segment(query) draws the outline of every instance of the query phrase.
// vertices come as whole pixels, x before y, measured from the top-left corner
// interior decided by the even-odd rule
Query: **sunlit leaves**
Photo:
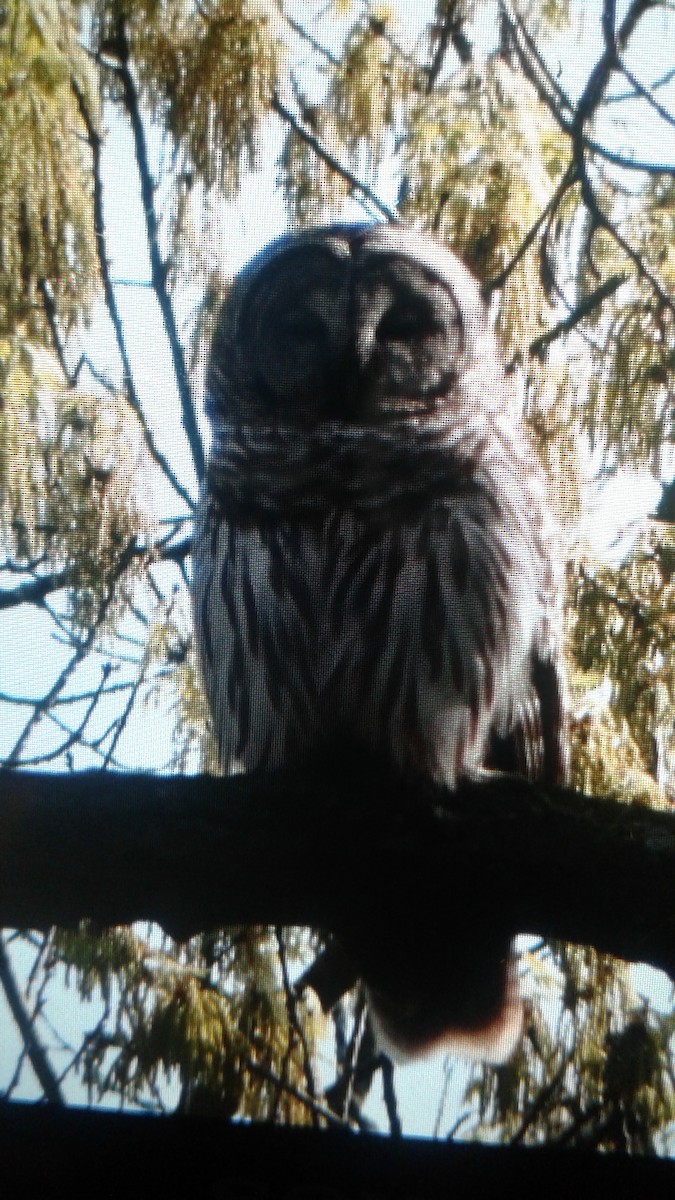
[[[111,64],[107,81],[113,96],[115,92],[115,62],[120,49],[118,22],[123,19],[125,34],[133,48],[133,65],[141,84],[143,97],[157,121],[163,125],[184,165],[195,171],[207,188],[216,185],[225,195],[237,192],[242,170],[257,164],[259,126],[268,114],[277,79],[280,52],[273,5],[253,0],[208,0],[199,6],[182,0],[148,0],[132,5],[109,0],[101,0],[93,6],[97,13],[97,35],[103,63]]]
[[[449,85],[415,101],[405,144],[403,169],[410,182],[409,198],[404,207],[404,215],[423,222],[458,251],[482,280],[487,281],[501,272],[516,252],[549,200],[567,165],[563,138],[540,105],[532,87],[498,57],[479,67],[471,64],[458,73]],[[517,349],[541,331],[548,307],[533,256],[527,255],[508,278],[502,299],[500,322],[507,343]]]
[[[0,334],[14,331],[20,322],[27,334],[44,337],[46,325],[39,290],[41,280],[50,283],[59,315],[67,326],[86,313],[96,279],[91,176],[70,78],[75,78],[96,112],[96,78],[91,62],[78,44],[75,5],[63,0],[11,0],[3,6],[4,20],[0,26]]]
[[[574,658],[583,670],[611,681],[611,708],[615,725],[613,736],[608,730],[603,744],[591,756],[605,772],[612,790],[630,788],[630,777],[641,769],[657,779],[665,779],[672,764],[672,722],[669,718],[675,704],[675,562],[672,529],[651,531],[619,569],[580,563],[576,572],[570,623]],[[621,726],[630,729],[630,739],[622,734]],[[612,739],[616,761],[612,771]]]
[[[54,364],[46,354],[39,355],[17,339],[0,344],[0,510],[5,518],[4,545],[16,567],[34,561],[67,570],[79,620],[87,625],[111,585],[119,558],[133,546],[152,543],[152,504],[148,486],[147,456],[139,421],[121,396],[109,395],[103,399],[64,387]]]
[[[90,1003],[94,1026],[89,1030],[77,1068],[94,1099],[112,1093],[124,1104],[170,1103],[194,1114],[274,1119],[303,1124],[311,1118],[311,1110],[284,1087],[306,1090],[301,1044],[288,1022],[288,1009],[272,936],[261,929],[232,929],[226,934],[209,934],[178,947],[155,931],[137,926],[100,932],[85,924],[77,930],[56,932],[49,947],[49,968],[62,964],[69,982],[73,976],[83,1000]],[[306,1045],[312,1045],[312,1020],[304,1013]]]
[[[363,153],[362,166],[367,177],[381,159],[387,140],[387,135],[396,124],[411,89],[419,75],[392,42],[385,35],[390,14],[385,6],[373,6],[367,23],[355,25],[346,43],[343,56],[326,100],[326,107],[331,112],[341,141],[354,153],[361,149]]]

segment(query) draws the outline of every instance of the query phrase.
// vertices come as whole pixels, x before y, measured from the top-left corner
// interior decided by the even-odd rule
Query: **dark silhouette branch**
[[[619,97],[605,95],[605,88],[613,70],[623,70],[623,66],[606,49],[591,73],[576,108],[551,73],[522,20],[506,0],[500,0],[500,9],[510,41],[524,75],[535,88],[540,99],[563,132],[574,139],[576,149],[585,149],[624,169],[656,176],[671,176],[675,174],[675,165],[639,160],[613,151],[594,140],[587,132],[587,126],[599,105],[617,101]],[[617,45],[624,48],[641,16],[654,5],[653,0],[638,0],[630,8],[616,38]]]
[[[0,591],[0,610],[18,606],[25,603],[39,605],[47,595],[68,586],[71,573],[67,568],[23,583],[16,587]]]
[[[282,976],[288,1023],[292,1038],[297,1039],[302,1052],[303,1070],[307,1086],[307,1094],[312,1100],[316,1100],[317,1091],[311,1059],[303,1024],[298,1015],[298,996],[290,981],[285,943],[282,928],[278,925],[275,929],[275,937]]]
[[[551,198],[534,222],[518,248],[503,270],[484,284],[482,290],[485,296],[489,297],[492,292],[501,288],[517,265],[533,244],[540,230],[545,223],[552,221],[558,208],[568,191],[577,181],[577,174],[574,165],[570,164],[562,176]]]
[[[336,933],[348,948],[356,969],[374,953],[391,954],[411,932],[433,921],[440,941],[459,913],[474,926],[510,933],[525,931],[585,944],[628,960],[644,961],[675,974],[675,819],[667,814],[505,776],[464,783],[454,793],[393,771],[384,764],[343,750],[296,770],[229,778],[167,778],[94,772],[71,776],[0,772],[0,925],[44,930],[54,924],[71,925],[87,917],[102,926],[152,919],[177,938],[230,923],[310,924]]]
[[[661,105],[657,99],[648,88],[644,86],[630,70],[625,63],[621,62],[621,69],[624,75],[634,90],[634,95],[642,99],[665,121],[669,124],[675,127],[675,114],[671,113],[665,106]]]
[[[675,177],[675,164],[666,163],[650,162],[613,151],[603,146],[590,137],[585,135],[583,139],[584,146],[598,156],[613,164],[630,171],[635,171],[656,177],[661,176]]]
[[[329,1109],[319,1103],[315,1097],[303,1092],[287,1081],[281,1079],[268,1068],[248,1058],[246,1062],[247,1070],[265,1080],[281,1091],[285,1092],[304,1105],[315,1118],[321,1118],[331,1126],[340,1127],[346,1127],[347,1123],[339,1118]]]
[[[26,1009],[10,963],[4,940],[0,936],[0,984],[15,1022],[23,1040],[26,1053],[44,1093],[45,1098],[52,1104],[62,1105],[64,1101],[56,1077],[53,1072],[46,1053],[37,1036],[33,1019]]]
[[[453,0],[448,0],[446,12],[441,23],[437,30],[437,40],[435,50],[427,72],[426,90],[428,94],[432,92],[440,74],[450,45],[454,48],[462,65],[466,65],[473,60],[473,48],[464,30],[465,18],[462,5]]]

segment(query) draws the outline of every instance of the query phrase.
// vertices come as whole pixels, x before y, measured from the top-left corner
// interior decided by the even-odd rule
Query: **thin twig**
[[[570,163],[553,195],[528,232],[520,246],[504,269],[483,286],[483,292],[488,295],[502,287],[508,277],[518,263],[529,250],[542,226],[553,214],[566,193],[576,183],[577,173],[574,164]]]
[[[626,65],[622,62],[620,62],[621,70],[634,89],[636,95],[645,100],[657,113],[661,118],[671,125],[675,126],[675,115],[658,102],[650,90],[640,83],[639,81]]]
[[[141,186],[141,191],[150,258],[152,285],[158,300],[169,345],[180,401],[183,427],[186,434],[198,479],[202,480],[205,470],[204,452],[197,424],[193,395],[167,286],[167,267],[161,256],[159,245],[159,229],[154,200],[155,190],[151,176],[144,128],[140,113],[139,97],[129,64],[130,50],[124,17],[120,17],[117,24],[117,43],[119,51],[119,64],[113,68],[122,86],[124,104],[131,122]]]
[[[570,331],[618,289],[627,279],[626,274],[617,274],[605,281],[568,314],[565,318],[534,340],[529,347],[530,354],[541,358],[549,344],[563,334]]]
[[[162,470],[169,481],[190,509],[194,509],[194,500],[177,478],[169,462],[156,445],[141,405],[133,378],[120,315],[111,279],[107,255],[103,214],[103,195],[101,171],[101,155],[102,139],[95,126],[84,95],[77,80],[73,76],[71,85],[87,135],[87,139],[92,156],[94,225],[98,259],[106,304],[114,329],[116,341],[122,364],[123,377],[127,401],[140,422],[146,446],[152,458]]]
[[[292,1032],[298,1039],[302,1051],[303,1061],[303,1070],[307,1083],[307,1090],[310,1097],[315,1101],[317,1092],[311,1060],[303,1025],[298,1016],[297,1007],[297,997],[289,978],[285,944],[283,940],[282,930],[281,926],[275,926],[275,935],[282,976],[289,1026]]]
[[[376,210],[393,223],[399,223],[399,219],[395,211],[382,202],[371,189],[336,158],[306,126],[275,96],[273,99],[271,107],[316,154],[328,167],[343,178],[356,191],[362,194]]]
[[[0,591],[0,610],[11,608],[27,603],[38,605],[51,593],[70,586],[72,579],[72,570],[67,568],[24,583],[14,588]],[[161,542],[153,549],[153,562],[173,562],[180,566],[191,551],[191,539],[185,539],[172,546],[167,546]],[[140,557],[148,553],[147,547],[134,543],[133,547],[125,552],[133,558]]]
[[[316,39],[298,22],[293,19],[285,10],[283,3],[279,2],[277,5],[278,10],[283,19],[294,32],[305,41],[319,54],[334,67],[339,67],[342,61]]]
[[[340,1118],[328,1108],[320,1104],[305,1093],[288,1082],[281,1080],[274,1072],[250,1059],[245,1062],[246,1069],[264,1079],[275,1087],[282,1089],[306,1107],[309,1111],[322,1118],[329,1124],[343,1128],[348,1127],[348,1123]]]
[[[113,597],[115,585],[130,563],[135,553],[135,543],[132,539],[117,561],[114,573],[108,583],[105,595],[101,599],[96,617],[83,640],[79,642],[72,657],[60,673],[56,681],[43,698],[35,707],[4,764],[6,766],[18,766],[19,756],[31,733],[63,689],[80,662],[84,659],[91,648],[97,633],[104,620]]]

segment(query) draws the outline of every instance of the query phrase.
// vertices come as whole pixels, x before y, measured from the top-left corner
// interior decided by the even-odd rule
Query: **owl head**
[[[245,267],[234,283],[219,315],[207,376],[208,411],[215,424],[245,421],[298,424],[309,427],[327,422],[372,426],[395,419],[434,420],[464,396],[473,400],[471,381],[476,362],[490,362],[502,370],[477,282],[454,254],[428,237],[392,224],[327,226],[294,233],[274,241]],[[483,378],[480,389],[485,397],[499,392]]]

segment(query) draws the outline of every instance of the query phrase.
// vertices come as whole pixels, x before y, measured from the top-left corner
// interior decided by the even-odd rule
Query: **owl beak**
[[[327,400],[325,412],[328,419],[343,421],[349,424],[359,422],[363,417],[363,377],[357,356],[352,346],[347,346],[331,371],[327,381],[326,394]]]

